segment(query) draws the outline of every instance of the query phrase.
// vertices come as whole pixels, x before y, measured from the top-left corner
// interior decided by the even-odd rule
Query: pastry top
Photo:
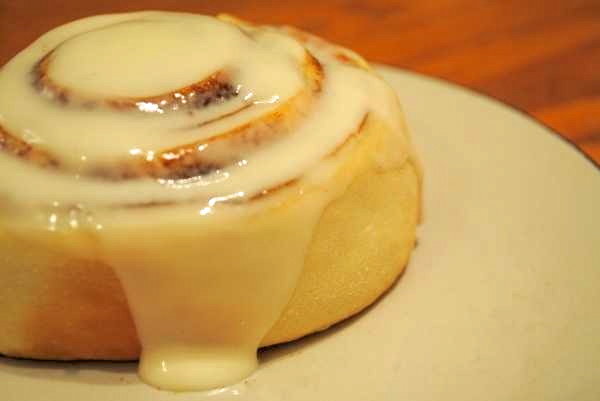
[[[347,139],[359,130],[370,112],[375,114],[399,134],[394,139],[393,163],[402,163],[412,152],[393,91],[355,53],[289,27],[255,26],[227,16],[214,17],[155,11],[91,17],[73,22],[47,33],[0,69],[0,171],[5,172],[0,179],[0,201],[26,206],[100,210],[117,207],[132,209],[191,202],[201,215],[212,214],[219,204],[253,200],[297,180],[320,180],[327,177],[326,162]]]

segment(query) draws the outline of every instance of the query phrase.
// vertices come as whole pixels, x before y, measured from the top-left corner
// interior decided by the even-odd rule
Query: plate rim
[[[536,124],[544,129],[547,133],[560,139],[564,144],[573,149],[582,156],[600,173],[600,161],[597,161],[584,151],[570,138],[561,133],[523,108],[500,99],[492,95],[444,78],[419,72],[406,68],[384,63],[372,62],[371,65],[378,71],[382,70],[393,73],[402,73],[407,75],[411,75],[416,78],[432,81],[437,84],[447,86],[454,90],[460,90],[474,96],[488,101],[497,105],[502,106],[512,111],[531,122]]]

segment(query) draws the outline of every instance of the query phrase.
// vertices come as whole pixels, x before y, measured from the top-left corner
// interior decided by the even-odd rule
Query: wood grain
[[[573,142],[600,164],[600,0],[436,0],[372,0],[292,1],[274,2],[267,0],[232,1],[172,0],[115,0],[93,1],[51,0],[0,0],[0,65],[39,35],[55,26],[74,19],[93,14],[149,9],[178,10],[211,14],[226,12],[260,23],[287,24],[294,25],[354,49],[370,60],[393,65],[450,80],[495,97],[528,113],[554,129]]]

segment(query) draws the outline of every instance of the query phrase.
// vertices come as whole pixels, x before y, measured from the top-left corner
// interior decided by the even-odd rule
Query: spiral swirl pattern
[[[100,16],[77,21],[59,28],[44,36],[4,67],[0,79],[0,168],[25,170],[28,178],[40,184],[35,194],[20,191],[20,179],[10,176],[3,184],[4,192],[34,203],[54,202],[100,206],[144,206],[185,201],[207,202],[213,199],[251,199],[297,179],[342,145],[351,134],[357,132],[370,111],[380,113],[391,125],[398,124],[392,112],[386,112],[386,102],[372,105],[372,93],[389,91],[356,54],[290,28],[257,27],[226,17],[217,19],[200,16],[150,12],[143,12],[117,16]]]

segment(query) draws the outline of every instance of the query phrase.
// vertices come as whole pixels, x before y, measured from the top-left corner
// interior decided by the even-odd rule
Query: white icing
[[[347,51],[310,40],[305,46],[281,29],[241,27],[209,17],[186,14],[144,12],[88,18],[54,29],[17,56],[0,71],[0,125],[18,137],[58,156],[66,171],[41,168],[5,152],[0,152],[0,205],[16,216],[28,215],[36,227],[52,231],[78,230],[94,239],[100,259],[112,266],[123,284],[143,348],[140,375],[156,387],[181,390],[202,389],[231,383],[249,374],[256,366],[256,349],[289,300],[303,265],[304,255],[320,213],[337,191],[302,196],[303,206],[279,213],[283,216],[261,220],[262,208],[249,201],[243,208],[234,204],[301,177],[313,183],[326,182],[336,170],[331,160],[323,160],[356,131],[368,112],[379,114],[399,135],[393,140],[400,159],[407,157],[410,148],[403,132],[394,93],[372,72],[340,62],[331,53],[336,50],[356,58]],[[294,126],[277,140],[258,146],[236,162],[206,175],[180,179],[139,178],[112,181],[86,175],[89,166],[137,157],[152,158],[165,149],[210,138],[249,123],[273,111],[300,93],[309,93],[303,70],[307,50],[321,62],[325,79]],[[36,91],[32,85],[31,68],[52,49],[56,49],[50,60],[49,75],[58,85],[74,88],[83,96],[98,98],[154,96],[188,86],[222,69],[228,72],[239,91],[238,96],[199,110],[168,110],[145,113],[138,110],[114,110],[104,106],[87,109],[74,104],[61,105]],[[250,107],[214,123],[200,124],[246,106]],[[164,202],[166,206],[137,209],[123,207]]]
[[[89,163],[127,156],[131,149],[155,150],[209,137],[231,127],[235,120],[194,130],[186,129],[240,107],[249,93],[248,102],[271,100],[276,95],[281,102],[300,90],[301,78],[298,66],[304,53],[297,42],[287,53],[276,53],[272,47],[279,50],[291,40],[273,35],[254,41],[246,37],[238,28],[212,18],[200,16],[180,16],[181,20],[170,14],[165,14],[164,20],[155,13],[137,13],[130,16],[131,22],[117,20],[106,28],[91,30],[95,17],[90,18],[90,27],[80,21],[56,29],[66,31],[76,38],[64,41],[66,35],[51,35],[61,39],[54,41],[39,39],[23,54],[9,62],[0,76],[0,111],[8,129],[22,135],[26,132],[32,132],[44,146],[72,163],[77,163],[84,155]],[[50,66],[50,76],[63,86],[75,88],[86,94],[101,96],[138,96],[167,93],[202,80],[220,69],[231,70],[233,81],[241,85],[239,97],[223,104],[194,111],[193,117],[184,112],[165,115],[118,112],[103,109],[87,110],[77,107],[63,107],[49,102],[32,88],[30,72],[36,62],[59,44]],[[274,108],[276,104],[262,103],[251,113],[243,113],[241,124]],[[143,48],[143,52],[126,51],[135,47]],[[191,32],[182,38],[181,30],[185,28]],[[120,39],[126,32],[133,37]],[[107,55],[116,52],[113,57]]]
[[[288,210],[281,221],[262,221],[251,216],[228,217],[224,219],[217,213],[202,216],[202,226],[191,225],[186,221],[173,220],[167,225],[161,226],[161,234],[134,225],[123,228],[106,228],[99,233],[101,248],[123,284],[143,347],[139,369],[141,378],[162,389],[190,390],[213,388],[234,383],[247,377],[257,366],[256,353],[260,341],[278,318],[294,289],[303,266],[304,255],[324,202],[323,197],[313,196],[305,202],[303,210]]]

